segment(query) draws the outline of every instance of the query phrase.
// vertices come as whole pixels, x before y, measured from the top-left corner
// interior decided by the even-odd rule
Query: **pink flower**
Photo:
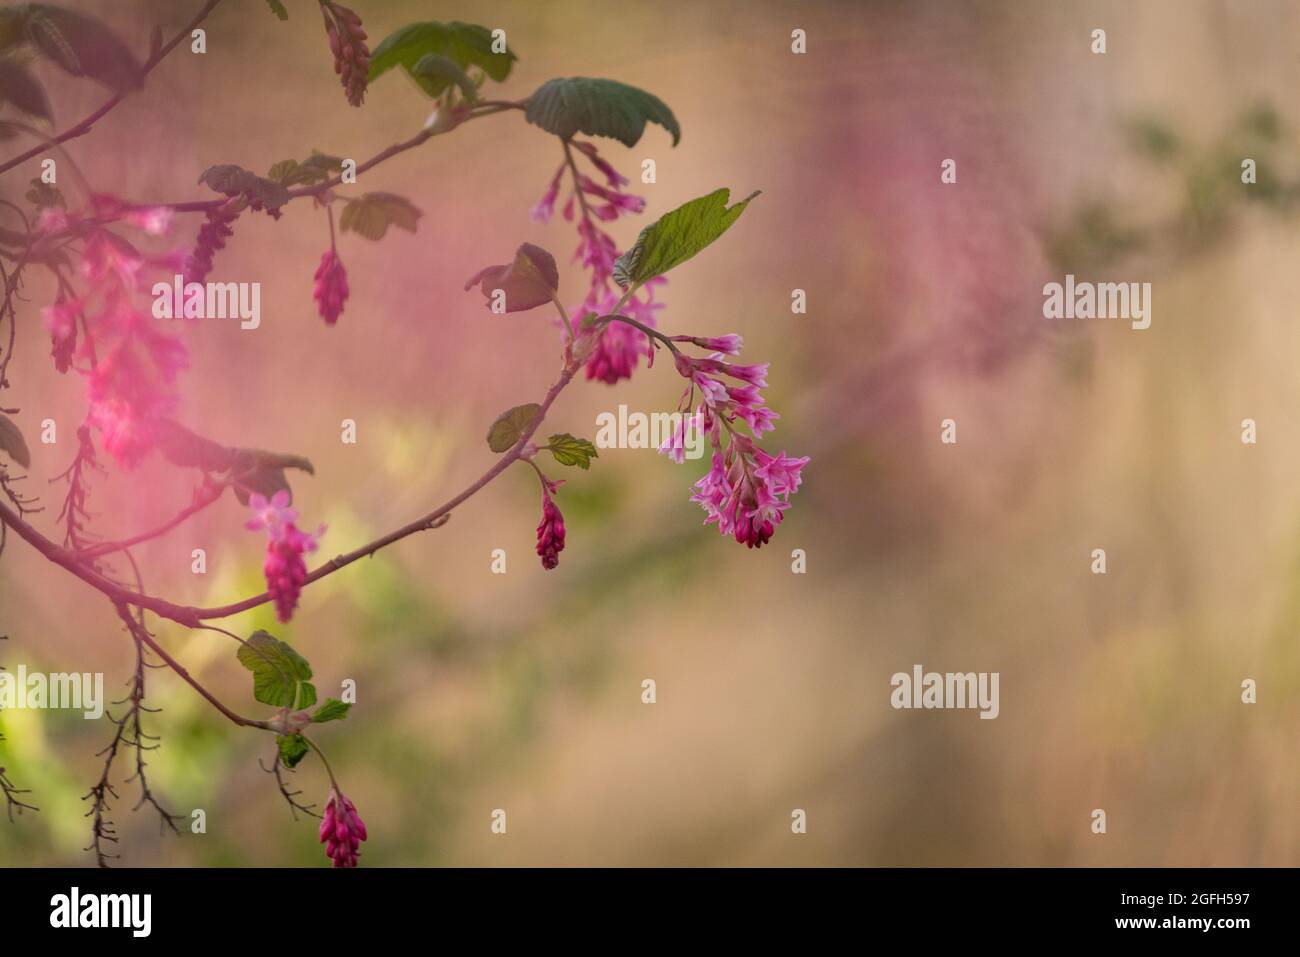
[[[55,233],[67,228],[70,223],[70,218],[64,210],[50,206],[43,209],[37,218],[35,231],[43,233]]]
[[[537,553],[541,558],[542,566],[548,570],[556,568],[559,562],[558,553],[563,550],[565,543],[565,528],[562,514],[555,505],[548,490],[544,489],[542,501],[542,519],[537,529]]]
[[[332,787],[326,804],[319,831],[319,841],[326,845],[326,852],[336,868],[357,867],[360,842],[367,840],[367,831],[352,802]]]
[[[126,212],[124,219],[129,224],[151,236],[157,236],[165,234],[170,228],[175,213],[169,206],[133,208]]]
[[[266,497],[258,493],[250,494],[248,503],[255,515],[245,522],[245,528],[252,531],[269,530],[272,539],[282,533],[282,529],[294,523],[298,520],[298,512],[289,506],[290,498],[289,493],[283,489],[275,492],[269,501]]]
[[[254,514],[245,524],[245,528],[254,531],[268,531],[267,549],[263,568],[269,592],[275,603],[278,620],[283,623],[289,621],[298,603],[300,594],[308,573],[303,556],[319,547],[317,540],[325,531],[324,525],[313,534],[305,532],[297,527],[298,512],[289,506],[290,498],[286,490],[278,490],[269,501],[262,494],[252,493],[247,501]]]
[[[565,164],[560,164],[546,191],[538,202],[530,210],[530,217],[533,221],[545,224],[549,222],[554,212],[554,208],[558,195],[562,175],[566,167]]]
[[[315,282],[313,295],[317,302],[319,314],[323,317],[328,325],[333,326],[342,312],[349,293],[349,288],[345,269],[332,246],[322,255],[320,264],[315,273]]]
[[[328,41],[334,57],[334,69],[339,76],[349,102],[352,106],[361,106],[367,87],[370,51],[365,42],[367,34],[362,27],[362,21],[354,11],[338,3],[325,0],[321,5]]]
[[[302,531],[291,523],[281,527],[279,535],[274,534],[269,538],[264,563],[264,572],[269,592],[275,603],[278,621],[287,624],[297,606],[301,591],[308,574],[303,555],[318,548],[315,536]]]

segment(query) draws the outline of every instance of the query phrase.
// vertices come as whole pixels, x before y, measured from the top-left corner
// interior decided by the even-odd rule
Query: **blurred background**
[[[372,43],[414,19],[460,19],[505,29],[520,62],[494,95],[521,99],[551,76],[605,76],[649,89],[672,107],[684,131],[678,147],[656,126],[631,150],[606,140],[599,147],[647,199],[646,214],[612,224],[621,246],[661,213],[719,186],[764,192],[722,242],[671,275],[659,324],[670,333],[744,334],[747,361],[771,361],[769,402],[783,416],[765,446],[813,459],[771,547],[749,552],[705,527],[688,491],[706,463],[674,464],[648,450],[602,450],[590,473],[571,470],[560,496],[569,536],[559,569],[545,573],[535,557],[536,477],[516,468],[456,511],[447,527],[413,537],[308,589],[291,626],[277,626],[267,608],[219,623],[244,635],[265,626],[311,659],[323,698],[354,678],[357,707],[315,735],[369,826],[364,865],[1300,865],[1296,737],[1300,730],[1300,430],[1297,111],[1300,5],[1292,2],[663,2],[355,2]],[[493,317],[463,280],[528,240],[557,254],[566,302],[582,298],[571,224],[527,218],[561,157],[554,139],[510,113],[473,123],[381,165],[349,190],[400,192],[424,210],[417,233],[339,240],[353,295],[335,329],[316,316],[311,278],[329,238],[323,212],[295,202],[280,220],[244,215],[212,278],[262,282],[262,328],[194,323],[179,419],[220,442],[305,454],[317,471],[293,480],[303,525],[328,524],[321,557],[348,550],[446,500],[491,464],[482,434],[500,410],[540,398],[558,368],[555,330],[538,314]],[[431,103],[397,71],[375,81],[361,110],[345,105],[315,3],[291,0],[285,24],[254,0],[237,0],[208,18],[206,55],[178,48],[135,94],[69,149],[95,187],[144,202],[206,198],[194,181],[209,164],[236,163],[257,171],[313,150],[362,159],[421,128]],[[314,823],[294,820],[267,773],[268,736],[230,726],[172,674],[150,672],[153,790],[174,812],[207,811],[206,834],[165,835],[131,783],[118,783],[122,862],[137,865],[323,865]],[[0,865],[93,864],[82,796],[98,777],[111,726],[69,712],[5,710],[0,763],[41,810],[0,826]],[[14,540],[0,563],[0,662],[10,669],[102,671],[113,697],[131,675],[133,651],[107,601]],[[185,604],[216,605],[261,591],[262,536],[242,530],[246,513],[228,496],[180,531],[136,550],[149,591]],[[50,533],[84,407],[81,382],[54,374],[38,310],[54,293],[32,279],[10,380],[25,423],[57,419],[60,442],[34,446],[30,485],[47,507],[34,521]],[[98,533],[116,539],[166,519],[189,500],[194,477],[156,461],[97,480],[91,501]],[[1153,325],[1043,319],[1042,286],[1069,273],[1101,281],[1152,282]],[[920,663],[926,670],[1000,672],[1001,715],[891,709],[890,676]],[[557,402],[547,425],[591,438],[600,411],[673,409],[680,381],[666,362],[615,388],[580,381]],[[158,623],[159,640],[238,711],[261,714],[228,638]],[[83,3],[143,51],[155,23],[171,37],[199,3]],[[40,64],[61,128],[91,111],[106,93]],[[307,800],[323,803],[328,779],[311,757],[292,778]],[[0,179],[0,198],[19,199],[37,161]],[[200,221],[180,216],[170,241],[188,247]],[[208,575],[190,574],[194,547],[208,550]],[[657,161],[657,183],[636,183],[642,159]],[[1107,549],[1108,574],[1090,573],[1092,549]],[[1259,183],[1240,183],[1244,157],[1258,161]],[[339,442],[342,419],[357,420],[357,445]],[[1258,421],[1258,445],[1241,443],[1242,419]],[[956,446],[938,441],[945,418],[959,423]],[[1107,811],[1108,834],[1090,833],[1092,809]],[[807,315],[790,314],[794,288],[807,290]],[[490,573],[494,548],[506,549],[508,574]],[[508,812],[507,836],[489,830],[495,808]],[[1240,702],[1244,679],[1258,681],[1258,704]],[[807,811],[807,834],[790,833],[793,809]],[[807,31],[807,54],[790,53],[794,28]],[[939,182],[946,158],[957,160],[957,184]],[[657,682],[657,704],[641,703],[644,678]],[[792,549],[806,551],[807,573],[792,574]],[[1106,30],[1107,53],[1089,51],[1095,28]]]

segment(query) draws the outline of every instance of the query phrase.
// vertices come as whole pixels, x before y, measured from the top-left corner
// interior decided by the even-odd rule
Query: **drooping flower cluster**
[[[717,522],[720,532],[753,549],[769,542],[800,484],[802,469],[811,459],[787,457],[784,451],[773,456],[753,441],[767,431],[772,431],[778,415],[765,405],[760,389],[766,387],[767,364],[742,365],[725,361],[724,355],[738,355],[744,342],[735,334],[716,338],[673,336],[672,341],[687,342],[701,348],[714,350],[706,359],[676,353],[676,369],[691,383],[682,398],[682,408],[695,408],[695,392],[699,391],[700,403],[696,412],[713,450],[710,470],[696,485],[691,499],[707,512],[705,524]],[[683,461],[681,430],[659,449],[679,463]],[[745,422],[752,436],[737,430],[736,422]]]
[[[537,552],[545,569],[550,570],[558,566],[559,560],[558,555],[565,547],[565,527],[563,517],[550,496],[557,491],[561,481],[544,480],[542,496],[542,518],[537,530]]]
[[[267,550],[264,561],[264,572],[269,592],[275,604],[278,620],[282,623],[288,622],[297,606],[308,573],[303,555],[317,549],[319,537],[326,531],[323,526],[314,533],[307,533],[297,527],[298,511],[289,506],[289,494],[285,490],[276,491],[269,501],[262,495],[254,493],[249,498],[249,504],[255,515],[244,524],[251,531],[267,530],[268,534]]]
[[[330,47],[334,57],[334,70],[339,75],[349,103],[355,107],[361,106],[366,92],[371,53],[365,42],[367,34],[362,27],[362,21],[354,11],[340,4],[326,0],[321,6]]]
[[[583,301],[571,314],[576,330],[586,316],[610,314],[619,303],[623,293],[613,280],[614,264],[620,253],[614,239],[597,225],[597,221],[614,221],[621,215],[641,213],[646,205],[643,198],[622,191],[629,181],[600,156],[593,144],[572,139],[569,145],[589,161],[604,179],[604,186],[586,174],[575,172],[575,181],[562,211],[565,220],[573,221],[576,215],[579,240],[574,259],[592,274],[589,289]],[[631,376],[641,355],[652,356],[652,350],[644,335],[625,325],[611,323],[603,332],[586,364],[586,377],[612,384]],[[657,277],[623,305],[623,313],[651,327],[655,326],[654,315],[664,305],[654,300],[654,288],[667,281]],[[553,217],[567,163],[558,168],[542,197],[529,213],[535,221],[546,223]]]
[[[334,868],[357,867],[360,843],[367,839],[366,828],[352,801],[331,787],[319,831],[320,842],[325,844],[327,856],[332,860]]]
[[[329,326],[334,326],[341,314],[349,294],[349,289],[346,271],[333,246],[322,255],[320,263],[314,275],[314,285],[313,296],[317,303],[319,313]]]
[[[239,212],[231,212],[220,207],[206,211],[204,224],[200,228],[193,251],[185,262],[184,271],[184,283],[204,283],[213,266],[215,254],[224,248],[226,240],[233,235],[232,223],[239,217]]]
[[[86,378],[89,407],[86,420],[100,431],[105,448],[123,467],[133,467],[154,447],[158,421],[173,414],[177,402],[176,379],[189,360],[180,338],[161,330],[135,303],[145,272],[152,268],[175,269],[177,256],[151,257],[102,225],[114,221],[155,236],[170,228],[171,209],[133,207],[113,197],[95,193],[85,216],[47,209],[38,222],[38,229],[50,235],[72,229],[84,239],[84,246],[78,272],[86,290],[78,295],[61,294],[54,304],[43,309],[43,321],[52,338],[52,354],[58,371],[74,370]]]

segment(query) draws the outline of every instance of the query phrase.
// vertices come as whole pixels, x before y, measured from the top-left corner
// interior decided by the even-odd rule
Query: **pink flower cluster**
[[[643,198],[622,192],[629,181],[600,156],[593,144],[572,139],[569,145],[588,160],[604,179],[604,186],[586,174],[575,173],[575,183],[563,208],[563,217],[570,222],[578,215],[577,230],[580,241],[573,258],[592,273],[587,295],[572,316],[576,330],[587,315],[610,315],[622,297],[622,292],[613,280],[613,270],[619,251],[614,239],[597,225],[597,221],[610,222],[622,215],[641,213],[646,205]],[[605,330],[587,362],[586,377],[612,384],[631,376],[641,355],[652,356],[652,349],[642,334],[625,325],[611,323]],[[657,278],[643,286],[643,292],[629,299],[623,307],[623,313],[651,327],[655,326],[654,315],[664,305],[654,300],[654,288],[667,280]],[[547,223],[554,213],[567,163],[558,168],[543,196],[529,213],[535,221]]]
[[[142,275],[150,268],[173,270],[178,266],[179,256],[150,257],[140,252],[133,244],[101,226],[106,221],[116,221],[154,236],[170,229],[171,209],[132,207],[113,197],[93,194],[85,217],[50,208],[42,213],[36,228],[49,235],[75,229],[85,240],[78,271],[87,288],[82,295],[61,294],[54,304],[43,309],[43,322],[52,339],[52,354],[59,372],[72,369],[86,378],[89,406],[87,421],[100,431],[105,448],[124,468],[136,465],[154,447],[158,420],[173,414],[177,403],[176,381],[180,370],[188,366],[188,354],[180,339],[163,331],[134,301],[142,286]],[[78,344],[78,322],[83,333]]]
[[[298,604],[301,591],[308,574],[303,555],[318,548],[318,539],[325,531],[323,526],[314,533],[307,533],[297,527],[298,511],[289,506],[289,495],[285,490],[276,491],[269,501],[262,495],[254,493],[249,498],[249,504],[255,515],[244,524],[251,531],[267,530],[268,534],[267,550],[264,561],[264,572],[269,592],[273,598],[279,622],[285,623],[289,621]]]
[[[336,868],[357,867],[360,843],[367,839],[366,827],[356,811],[354,803],[335,789],[331,788],[320,826],[319,835],[320,842],[326,844],[326,852]]]
[[[753,549],[768,543],[801,483],[801,473],[810,458],[788,458],[784,451],[772,456],[753,441],[766,431],[772,431],[778,415],[766,406],[759,390],[765,387],[768,364],[742,365],[725,361],[724,355],[738,355],[744,342],[735,334],[716,338],[676,336],[671,339],[714,351],[707,359],[676,353],[676,369],[691,382],[681,401],[684,408],[694,407],[697,389],[701,398],[697,413],[713,449],[711,469],[696,485],[691,500],[701,505],[707,513],[705,524],[717,522],[720,532]],[[684,461],[681,430],[659,449],[679,463]],[[746,423],[752,435],[746,435],[735,428],[738,421]]]
[[[565,547],[565,527],[563,517],[551,497],[561,483],[557,481],[543,480],[542,507],[542,518],[537,530],[537,545],[536,550],[541,559],[542,566],[548,570],[556,568],[559,562],[558,554]]]
[[[339,76],[349,102],[352,106],[361,107],[366,92],[371,53],[365,42],[367,34],[363,28],[361,19],[354,11],[340,4],[328,1],[320,3],[331,52],[334,57],[334,70]]]
[[[341,314],[349,294],[349,289],[346,271],[334,248],[332,247],[322,255],[320,263],[314,275],[314,287],[313,296],[317,303],[319,313],[329,326],[333,326]]]

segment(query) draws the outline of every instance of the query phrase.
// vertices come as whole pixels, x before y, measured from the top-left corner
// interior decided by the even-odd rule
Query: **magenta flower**
[[[169,206],[135,208],[128,210],[123,217],[127,223],[151,236],[163,235],[169,231],[175,213]]]
[[[558,554],[565,547],[565,527],[562,515],[549,494],[554,490],[556,483],[547,483],[551,488],[543,488],[542,507],[542,519],[537,529],[537,553],[541,558],[542,566],[548,570],[556,568],[559,562]]]
[[[534,221],[544,224],[549,222],[552,217],[560,186],[561,177],[566,168],[566,164],[560,164],[546,191],[538,202],[530,210],[530,218]]]
[[[319,313],[329,326],[334,326],[342,312],[349,293],[346,271],[334,248],[332,247],[322,255],[320,263],[314,275],[315,280],[313,296],[317,300]]]
[[[705,524],[717,523],[721,533],[753,549],[769,542],[800,485],[802,469],[811,459],[787,457],[784,451],[774,457],[755,444],[754,439],[773,428],[778,415],[765,405],[759,389],[765,387],[768,364],[740,365],[723,361],[722,352],[739,353],[740,336],[713,338],[674,336],[673,341],[688,341],[701,347],[720,346],[720,350],[703,359],[677,352],[674,357],[677,371],[690,382],[682,404],[690,406],[698,389],[703,403],[698,412],[714,451],[709,472],[697,482],[691,499],[706,511]],[[680,464],[685,457],[667,441],[659,450]],[[749,437],[735,429],[738,420],[749,426]],[[720,375],[740,381],[743,385],[728,385]],[[729,439],[724,446],[723,430]]]
[[[325,0],[321,5],[325,28],[334,61],[335,72],[339,75],[349,103],[353,106],[361,106],[367,86],[371,52],[365,42],[367,34],[362,27],[362,21],[354,11],[331,0]]]
[[[326,852],[336,868],[357,867],[360,842],[367,840],[367,831],[352,802],[332,786],[328,797],[319,831],[319,841],[326,845]]]
[[[280,489],[268,500],[262,495],[254,493],[249,496],[249,505],[254,514],[244,525],[251,531],[268,531],[267,549],[263,568],[269,592],[275,604],[278,620],[283,623],[289,622],[298,604],[301,591],[308,574],[303,555],[318,548],[318,539],[325,531],[324,525],[313,534],[305,532],[297,527],[298,512],[289,506],[289,493]]]

